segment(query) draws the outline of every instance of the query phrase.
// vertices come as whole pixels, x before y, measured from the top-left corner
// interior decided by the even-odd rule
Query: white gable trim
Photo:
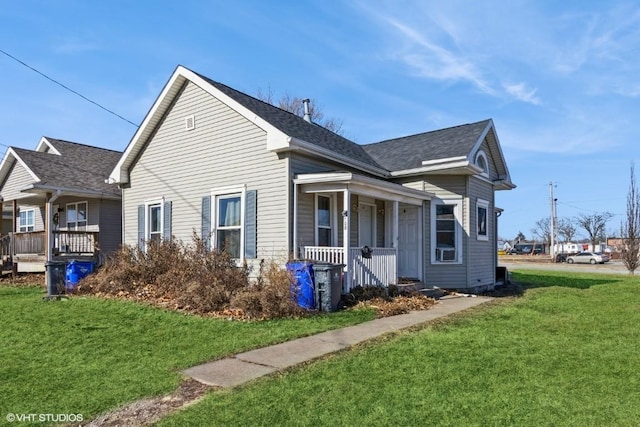
[[[10,147],[9,147],[0,165],[0,181],[3,182],[7,177],[12,165],[12,159],[14,159],[26,170],[36,183],[42,181],[26,164],[14,150]]]
[[[174,72],[147,114],[109,177],[109,183],[125,183],[129,181],[129,169],[155,131],[186,83],[190,81],[221,101],[267,133],[267,148],[271,150],[282,150],[289,147],[291,138],[216,88],[203,78],[192,71],[182,66],[178,66]]]
[[[48,152],[53,154],[60,155],[62,155],[46,137],[42,137],[37,146],[35,150],[35,151],[40,152],[47,152],[46,148],[50,148]]]

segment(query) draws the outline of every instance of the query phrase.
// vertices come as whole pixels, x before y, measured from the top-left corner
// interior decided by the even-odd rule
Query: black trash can
[[[49,297],[55,296],[64,293],[65,288],[66,268],[66,262],[62,261],[48,261],[45,263],[47,286],[47,293]]]
[[[316,263],[313,266],[315,283],[316,303],[316,309],[319,311],[336,311],[342,295],[342,273],[344,264]]]

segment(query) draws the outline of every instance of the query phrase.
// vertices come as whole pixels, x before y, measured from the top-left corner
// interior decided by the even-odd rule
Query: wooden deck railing
[[[76,231],[61,231],[57,230],[52,233],[53,251],[54,255],[93,255],[96,251],[98,240],[98,232]],[[46,235],[44,231],[12,233],[8,236],[11,238],[11,243],[9,243],[11,255],[20,255],[24,254],[45,255],[45,243]]]

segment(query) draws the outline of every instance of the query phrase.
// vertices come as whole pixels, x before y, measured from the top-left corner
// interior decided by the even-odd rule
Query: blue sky
[[[615,215],[607,227],[611,234],[618,230],[625,211],[631,161],[638,163],[638,138],[640,131],[640,2],[636,1],[338,1],[189,1],[172,2],[59,0],[55,2],[25,0],[5,3],[0,11],[0,49],[133,122],[139,124],[178,63],[249,94],[270,89],[276,97],[285,93],[315,99],[326,115],[342,119],[344,135],[361,144],[493,118],[516,190],[499,192],[496,203],[505,210],[500,219],[499,236],[511,239],[521,230],[528,238],[536,221],[550,215],[549,182],[553,182],[559,218],[606,211]],[[124,151],[136,128],[73,94],[0,53],[0,144],[33,149],[43,135]]]

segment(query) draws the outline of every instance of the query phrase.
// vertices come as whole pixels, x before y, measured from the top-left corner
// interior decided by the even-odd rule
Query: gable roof
[[[476,165],[475,157],[485,140],[488,144],[499,175],[499,185],[503,185],[507,188],[514,188],[497,136],[492,119],[388,140],[363,146],[366,152],[376,161],[391,172],[391,176],[397,176],[417,174],[448,174],[452,173],[473,174],[483,173],[481,169]]]
[[[152,136],[164,117],[180,94],[182,89],[188,82],[192,82],[231,108],[267,133],[267,149],[277,152],[292,150],[305,152],[349,165],[379,176],[388,176],[388,171],[381,167],[357,144],[324,128],[317,124],[308,122],[298,116],[205,77],[182,66],[178,66],[154,103],[127,147],[122,157],[113,170],[109,178],[113,182],[123,183],[129,181],[129,169],[143,150],[147,142]]]
[[[480,122],[452,127],[383,141],[363,146],[366,152],[389,170],[396,171],[420,168],[425,160],[439,160],[467,158],[491,121],[485,120]]]
[[[120,190],[114,185],[108,184],[104,181],[121,156],[121,152],[43,136],[35,151],[11,146],[0,165],[0,182],[4,182],[14,163],[19,162],[33,178],[33,182],[27,190],[31,192],[60,190],[73,192],[77,194],[100,195],[111,197],[120,197]]]
[[[129,181],[129,170],[187,83],[192,82],[237,112],[267,133],[267,149],[277,152],[295,150],[326,159],[367,172],[372,175],[385,178],[418,173],[482,173],[472,159],[486,135],[491,134],[492,153],[496,154],[499,173],[509,187],[512,183],[491,120],[405,137],[393,139],[367,145],[360,145],[303,118],[192,71],[182,66],[178,66],[154,103],[108,178],[112,182],[125,183]]]
[[[271,124],[285,134],[301,142],[306,142],[334,153],[339,154],[347,158],[379,169],[383,169],[377,162],[370,157],[362,146],[315,123],[306,121],[302,117],[277,107],[205,77],[201,76],[207,82]]]

